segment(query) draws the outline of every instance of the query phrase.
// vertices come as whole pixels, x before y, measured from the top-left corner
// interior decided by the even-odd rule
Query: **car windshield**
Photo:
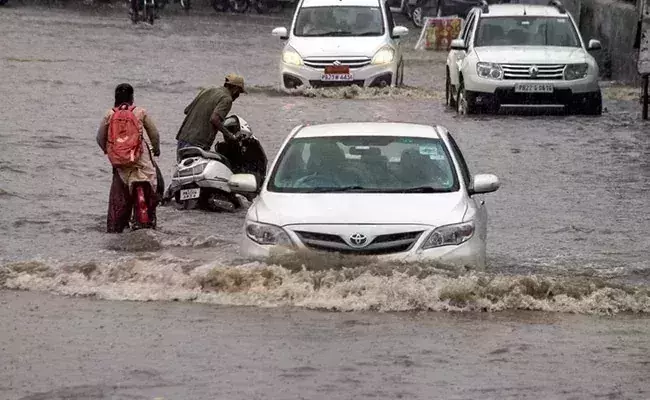
[[[565,17],[527,17],[496,17],[482,18],[479,22],[474,43],[475,47],[488,46],[547,46],[580,47],[580,42],[578,36],[570,19]]]
[[[459,186],[456,174],[447,149],[442,140],[438,139],[414,137],[370,136],[338,136],[330,137],[298,138],[291,141],[283,151],[269,180],[268,190],[278,192],[309,193],[342,192],[393,193],[432,193],[457,191]]]
[[[380,36],[384,34],[382,14],[379,7],[345,6],[322,6],[320,7],[307,7],[301,8],[296,19],[294,31],[294,36]]]

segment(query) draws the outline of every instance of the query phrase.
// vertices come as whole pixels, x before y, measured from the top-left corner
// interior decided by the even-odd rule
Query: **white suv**
[[[598,81],[599,73],[598,65],[588,51],[601,49],[600,42],[592,39],[585,45],[573,18],[559,1],[554,0],[547,5],[499,4],[489,5],[485,2],[479,7],[472,9],[465,20],[463,28],[458,38],[452,41],[446,69],[446,97],[448,106],[456,107],[460,114],[470,114],[482,110],[496,112],[503,106],[547,107],[552,106],[564,107],[567,112],[597,115],[602,114],[602,98]]]
[[[390,8],[383,0],[300,0],[294,15],[290,32],[284,27],[275,28],[272,34],[288,41],[283,49],[280,64],[280,80],[283,87],[289,89],[305,86],[338,86],[355,84],[359,86],[389,86],[403,83],[404,67],[400,38],[408,34],[408,29],[402,26],[395,26]]]

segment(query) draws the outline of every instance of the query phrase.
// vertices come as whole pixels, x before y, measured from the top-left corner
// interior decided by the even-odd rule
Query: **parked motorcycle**
[[[250,6],[250,0],[212,0],[212,5],[215,10],[216,11],[221,13],[226,11],[231,10],[237,13],[243,13],[247,11]]]
[[[258,139],[253,135],[250,127],[244,119],[236,115],[231,115],[224,120],[223,126],[235,135],[237,141],[221,142],[216,146],[216,152],[209,152],[197,147],[189,147],[179,150],[178,154],[181,160],[178,164],[173,175],[171,183],[163,198],[163,204],[173,199],[185,209],[189,209],[197,207],[218,212],[232,212],[243,206],[236,194],[231,191],[228,182],[233,173],[253,173],[258,179],[259,185],[265,179],[268,159]],[[240,165],[247,165],[241,161],[252,159],[256,161],[244,167]],[[247,195],[247,200],[252,201],[257,194]]]
[[[189,11],[191,7],[191,0],[171,0],[174,3],[180,3],[181,8],[187,12],[189,12]],[[163,10],[164,8],[170,1],[170,0],[159,0],[158,6],[160,10]]]
[[[296,5],[296,0],[252,0],[253,6],[259,14],[275,13],[279,12],[283,9],[287,7]]]

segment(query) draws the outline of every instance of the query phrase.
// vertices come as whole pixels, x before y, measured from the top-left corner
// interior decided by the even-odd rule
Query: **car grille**
[[[504,79],[509,79],[513,80],[515,79],[538,80],[563,80],[563,72],[566,64],[545,64],[541,65],[531,64],[500,64],[504,74]],[[530,73],[530,69],[534,66],[537,67],[538,71],[537,75],[533,77]]]
[[[378,255],[404,252],[410,250],[422,233],[424,231],[416,231],[379,235],[366,246],[361,248],[350,247],[341,236],[337,235],[303,231],[295,231],[305,246],[313,250],[332,252],[336,252],[345,254],[366,255]]]
[[[352,69],[357,69],[369,65],[371,61],[370,58],[365,57],[349,58],[344,57],[342,58],[307,58],[303,60],[304,64],[307,66],[318,69],[323,69],[327,66],[332,66],[337,60],[342,65],[348,66]]]

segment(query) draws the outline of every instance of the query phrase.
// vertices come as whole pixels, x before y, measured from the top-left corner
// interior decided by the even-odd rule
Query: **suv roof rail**
[[[479,1],[481,8],[482,13],[489,13],[489,5],[487,1],[485,0],[479,0]]]
[[[550,0],[548,4],[557,8],[559,12],[559,13],[564,14],[566,13],[566,10],[564,6],[560,0]]]

